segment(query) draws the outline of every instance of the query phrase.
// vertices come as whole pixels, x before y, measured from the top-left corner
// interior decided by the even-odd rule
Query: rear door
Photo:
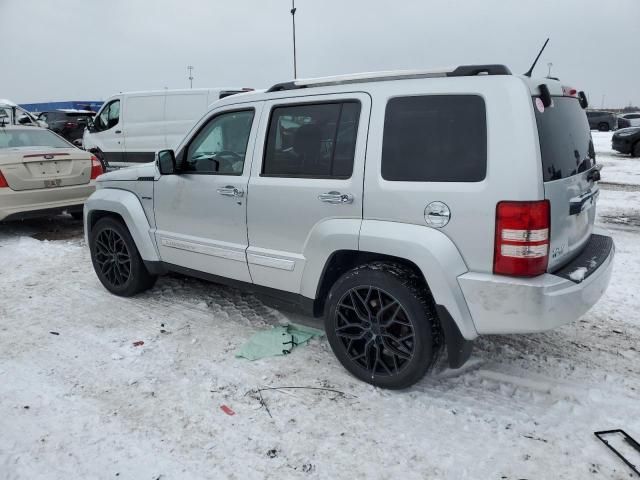
[[[364,93],[296,97],[266,102],[264,108],[249,187],[248,220],[249,247],[246,253],[253,283],[295,293],[299,292],[302,274],[306,261],[307,245],[330,227],[329,219],[362,219],[364,165],[367,131],[371,106],[370,96]],[[357,249],[357,233],[355,231],[353,249]]]
[[[552,271],[567,263],[576,256],[587,242],[592,232],[596,211],[596,203],[599,192],[597,184],[593,179],[595,164],[595,154],[587,118],[577,98],[554,96],[551,107],[543,108],[535,98],[532,108],[535,112],[540,147],[545,197],[550,202],[551,214],[549,270]]]

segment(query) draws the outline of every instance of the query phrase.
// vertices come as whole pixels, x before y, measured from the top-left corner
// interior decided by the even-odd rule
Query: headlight
[[[633,135],[639,132],[640,130],[640,129],[629,129],[631,130],[627,130],[619,132],[616,133],[616,136],[623,137],[625,137]]]

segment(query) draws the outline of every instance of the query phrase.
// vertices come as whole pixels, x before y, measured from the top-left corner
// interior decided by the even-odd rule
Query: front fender
[[[441,231],[425,226],[374,220],[364,220],[360,231],[359,250],[369,252],[389,255],[405,259],[417,265],[426,279],[436,304],[446,307],[463,337],[468,340],[476,338],[478,334],[456,277],[469,271],[455,244]]]
[[[94,192],[87,200],[84,207],[85,239],[88,243],[91,216],[92,212],[103,211],[115,213],[123,219],[134,241],[143,260],[148,261],[159,261],[160,259],[149,223],[139,199],[134,193],[125,190],[110,188],[102,188]]]

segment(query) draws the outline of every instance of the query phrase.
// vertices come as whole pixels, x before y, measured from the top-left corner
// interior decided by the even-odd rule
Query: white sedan
[[[0,124],[0,221],[52,214],[67,211],[76,218],[82,218],[83,204],[95,189],[95,179],[104,172],[101,162],[88,152],[78,149],[61,137],[44,128]]]

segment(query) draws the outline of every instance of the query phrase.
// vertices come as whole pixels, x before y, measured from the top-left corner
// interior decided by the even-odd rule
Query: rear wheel
[[[423,377],[436,359],[442,343],[433,301],[422,279],[411,270],[395,264],[385,263],[372,263],[354,269],[344,274],[334,285],[329,293],[325,319],[326,333],[334,354],[347,370],[361,380],[383,388],[398,389],[409,387]]]
[[[631,153],[632,157],[640,157],[640,141],[637,141],[633,146],[632,151]]]
[[[136,246],[126,226],[120,221],[112,217],[104,217],[98,221],[91,231],[89,243],[93,266],[99,279],[106,289],[119,296],[132,296],[153,286],[157,278],[149,273],[144,265]]]
[[[599,131],[603,131],[603,132],[611,130],[608,124],[604,122],[603,122],[599,124]]]

